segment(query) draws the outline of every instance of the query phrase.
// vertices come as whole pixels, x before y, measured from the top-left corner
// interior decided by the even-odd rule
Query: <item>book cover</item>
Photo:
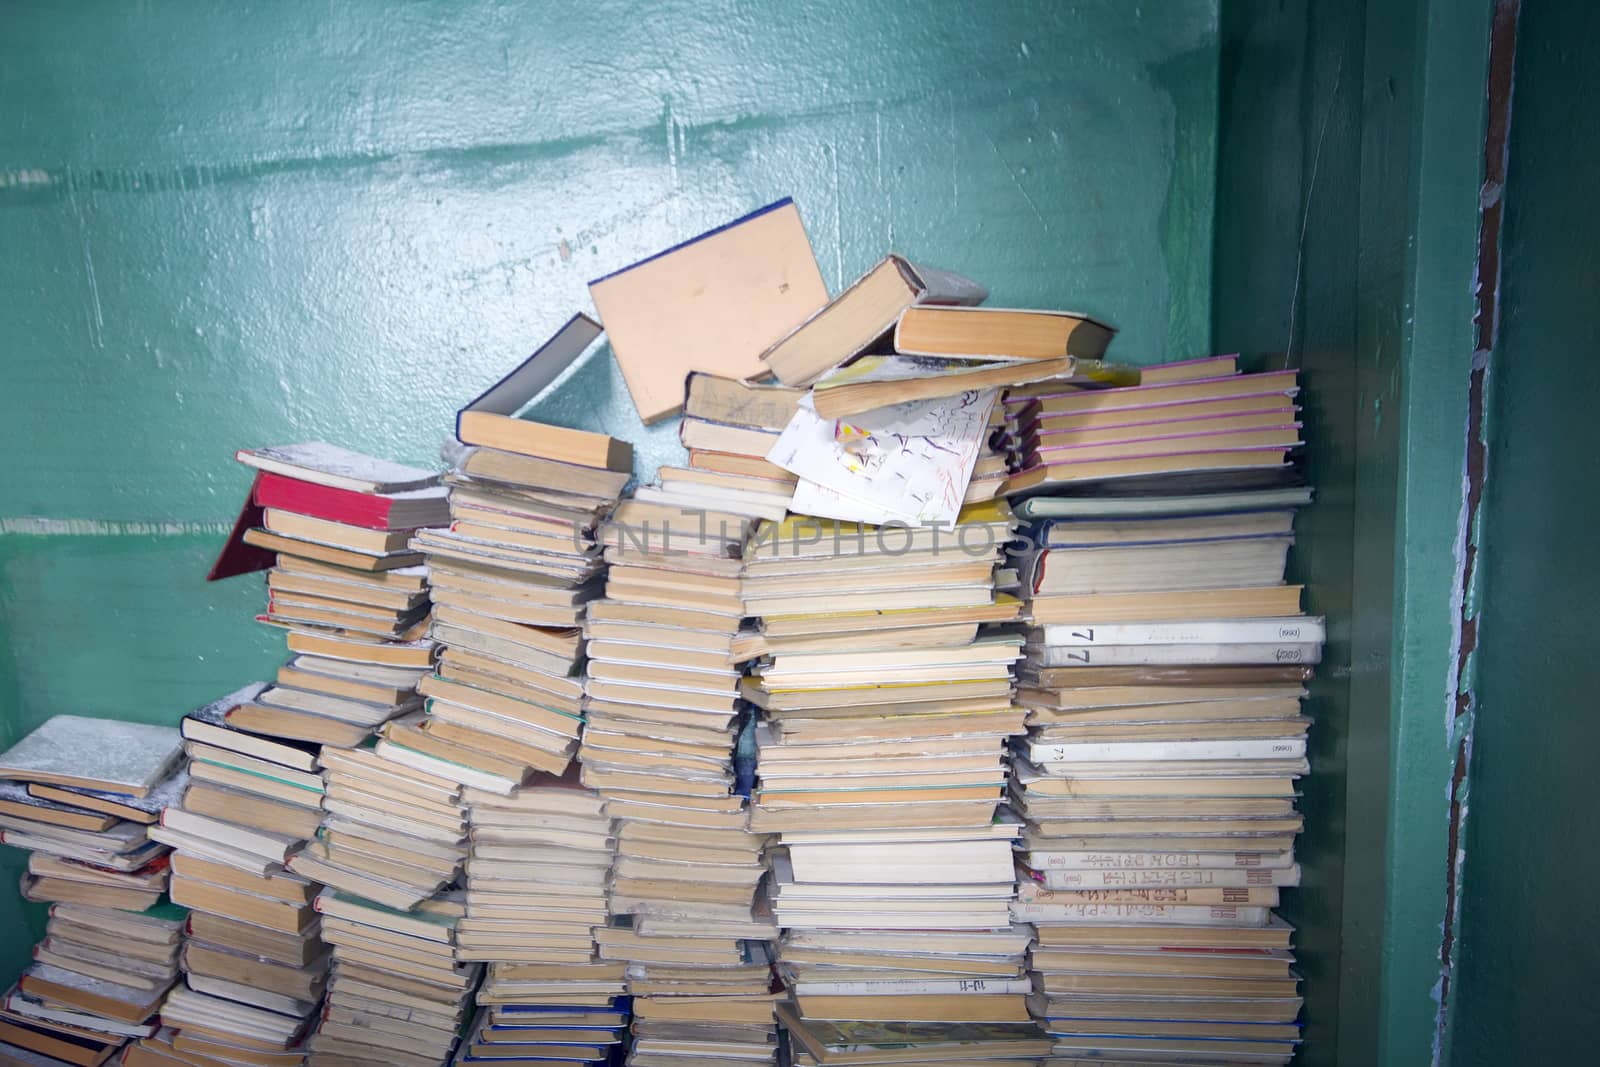
[[[686,375],[695,370],[745,379],[766,373],[759,354],[825,304],[829,296],[795,203],[786,198],[590,283],[590,293],[610,339],[614,356],[642,421],[649,424],[676,413],[683,406]]]

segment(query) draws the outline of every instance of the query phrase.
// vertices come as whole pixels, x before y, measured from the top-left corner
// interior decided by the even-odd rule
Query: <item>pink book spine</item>
[[[1216,430],[1199,433],[1169,433],[1116,442],[1051,445],[1041,444],[1029,450],[1035,453],[1059,454],[1065,459],[1071,459],[1070,454],[1080,449],[1119,447],[1128,447],[1131,454],[1138,454],[1140,447],[1148,447],[1151,443],[1180,439],[1193,439],[1198,450],[1212,451],[1202,447],[1207,438],[1238,433],[1267,433],[1291,428],[1298,431],[1302,424],[1295,422],[1271,427],[1262,427],[1245,430]],[[1257,448],[1284,448],[1292,445],[1259,443],[1232,447]]]
[[[1111,431],[1138,431],[1142,436],[1126,440],[1142,440],[1147,436],[1165,436],[1188,435],[1183,427],[1194,426],[1194,433],[1205,432],[1203,424],[1244,415],[1278,415],[1281,421],[1254,427],[1243,427],[1219,432],[1249,432],[1301,426],[1294,417],[1300,408],[1291,405],[1282,408],[1231,415],[1192,416],[1162,419],[1150,419],[1125,423],[1114,426],[1077,429],[1031,430],[1025,436],[1042,442],[1047,438],[1059,438],[1069,434],[1100,433]],[[1169,427],[1175,432],[1163,435],[1159,432],[1160,427]]]
[[[1154,400],[1131,396],[1116,398],[1131,401],[1124,404],[1091,408],[1080,411],[1070,411],[1041,414],[1032,409],[1023,409],[1016,417],[1024,422],[1037,418],[1100,414],[1149,410],[1155,412],[1165,409],[1172,409],[1194,404],[1234,401],[1273,396],[1294,397],[1298,392],[1298,385],[1284,388],[1220,397],[1179,400]],[[1101,392],[1114,392],[1114,390],[1105,390]]]
[[[1240,356],[1236,353],[1193,358],[1188,360],[1172,361],[1149,365],[1143,369],[1150,370],[1190,366],[1208,363],[1218,363],[1229,360],[1237,360]]]
[[[1076,395],[1087,392],[1102,395],[1122,396],[1132,394],[1144,397],[1159,397],[1159,391],[1203,385],[1216,382],[1232,381],[1244,378],[1261,383],[1263,389],[1249,395],[1264,395],[1296,389],[1297,370],[1284,370],[1245,375],[1236,374],[1141,385],[1114,387],[1102,389],[1065,389],[1061,392],[1026,398],[1018,402],[1026,403],[1058,396]],[[1235,399],[1235,395],[1203,399]],[[1148,403],[1157,403],[1154,398]]]
[[[1058,459],[1050,463],[1032,462],[1017,473],[1022,473],[1042,467],[1071,466],[1080,462],[1086,463],[1107,462],[1128,459],[1153,458],[1175,458],[1191,455],[1207,455],[1219,453],[1285,453],[1293,446],[1277,445],[1275,446],[1239,446],[1205,449],[1176,453],[1161,452],[1149,453],[1132,453],[1111,459],[1077,460],[1068,460]]]

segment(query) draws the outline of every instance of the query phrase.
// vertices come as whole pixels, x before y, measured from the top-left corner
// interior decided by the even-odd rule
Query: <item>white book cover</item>
[[[1045,889],[1057,890],[1292,887],[1300,885],[1300,865],[1291,864],[1280,868],[1252,867],[1216,868],[1176,867],[1086,870],[1050,868],[1041,872]]]
[[[182,753],[182,738],[177,728],[71,715],[53,716],[0,756],[0,777],[23,781],[45,781],[136,794],[148,792],[172,772]]]
[[[310,442],[297,444],[237,451],[235,455],[237,461],[250,467],[325,486],[366,493],[391,493],[429,487],[439,481],[439,473],[401,464],[356,452],[323,442]]]
[[[1024,863],[1037,870],[1115,871],[1119,872],[1142,871],[1163,872],[1185,870],[1284,869],[1294,865],[1292,850],[1272,852],[1209,851],[1163,852],[1077,851],[1035,850],[1023,853]]]
[[[875,996],[922,995],[982,995],[1032,993],[1032,981],[1026,977],[1009,979],[999,978],[914,979],[881,981],[813,981],[802,978],[794,984],[793,992],[799,996]]]
[[[1306,751],[1305,737],[1249,739],[1136,742],[1087,742],[1046,744],[1032,743],[1028,745],[1028,757],[1035,764],[1083,762],[1260,759],[1293,759],[1303,757]]]
[[[1049,647],[1083,647],[1152,645],[1316,644],[1326,640],[1325,618],[1303,615],[1286,617],[1091,624],[1047,624],[1041,627],[1039,643]]]
[[[1267,665],[1284,664],[1315,665],[1321,661],[1322,643],[1288,644],[1267,643],[1245,644],[1160,644],[1148,643],[1029,647],[1025,662],[1037,669],[1045,668],[1093,666],[1180,665]]]
[[[1096,925],[1165,925],[1247,927],[1267,926],[1271,910],[1263,906],[1120,904],[1035,904],[1018,901],[1011,905],[1011,915],[1016,921],[1047,925],[1082,923]]]

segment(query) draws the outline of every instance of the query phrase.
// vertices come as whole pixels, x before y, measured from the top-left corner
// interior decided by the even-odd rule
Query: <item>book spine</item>
[[[1018,898],[1021,903],[1047,905],[1106,904],[1138,904],[1212,906],[1222,905],[1275,907],[1280,902],[1276,887],[1180,887],[1079,889],[1057,890],[1031,884],[1023,886]]]
[[[384,494],[370,494],[318,485],[263,471],[256,484],[256,503],[262,507],[279,508],[317,518],[373,529],[387,529],[391,502]]]
[[[797,982],[792,991],[798,996],[938,995],[968,995],[1023,994],[1033,992],[1030,979],[995,979],[967,978],[954,979],[869,981]]]
[[[1087,647],[1145,645],[1181,645],[1310,644],[1323,642],[1325,635],[1325,622],[1319,617],[1304,617],[1082,625],[1049,624],[1043,627],[1043,644],[1047,647]]]
[[[1099,870],[1049,869],[1041,873],[1045,889],[1054,891],[1192,888],[1288,887],[1300,885],[1300,869],[1297,864],[1282,868],[1212,868],[1188,867]]]
[[[1035,667],[1060,668],[1092,666],[1194,665],[1221,664],[1248,666],[1278,664],[1315,664],[1320,662],[1322,646],[1319,642],[1304,643],[1132,644],[1112,645],[1051,645],[1030,651],[1026,660]]]
[[[1288,851],[1273,853],[1227,851],[1143,852],[1079,851],[1031,851],[1024,854],[1028,865],[1042,871],[1062,870],[1119,872],[1140,871],[1158,872],[1248,869],[1280,870],[1293,865],[1292,853]]]
[[[1035,764],[1076,762],[1228,760],[1233,759],[1290,759],[1304,757],[1307,741],[1302,737],[1232,740],[1201,741],[1032,744],[1028,746],[1028,758]]]
[[[1011,906],[1012,918],[1019,922],[1046,923],[1135,923],[1155,925],[1234,926],[1266,926],[1269,920],[1270,909],[1264,906],[1211,906],[1193,905],[1085,903],[1061,905],[1014,902]]]

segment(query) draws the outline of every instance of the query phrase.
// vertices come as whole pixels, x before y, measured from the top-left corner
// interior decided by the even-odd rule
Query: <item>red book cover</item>
[[[257,480],[244,500],[228,538],[219,553],[206,577],[210,582],[267,569],[273,566],[276,560],[276,552],[246,544],[242,538],[249,529],[263,525],[263,510],[256,500],[256,485],[264,475],[258,474]]]
[[[371,529],[391,530],[390,516],[393,500],[391,495],[362,493],[303,481],[268,472],[259,475],[255,490],[256,504],[268,508],[277,508],[313,517]]]

